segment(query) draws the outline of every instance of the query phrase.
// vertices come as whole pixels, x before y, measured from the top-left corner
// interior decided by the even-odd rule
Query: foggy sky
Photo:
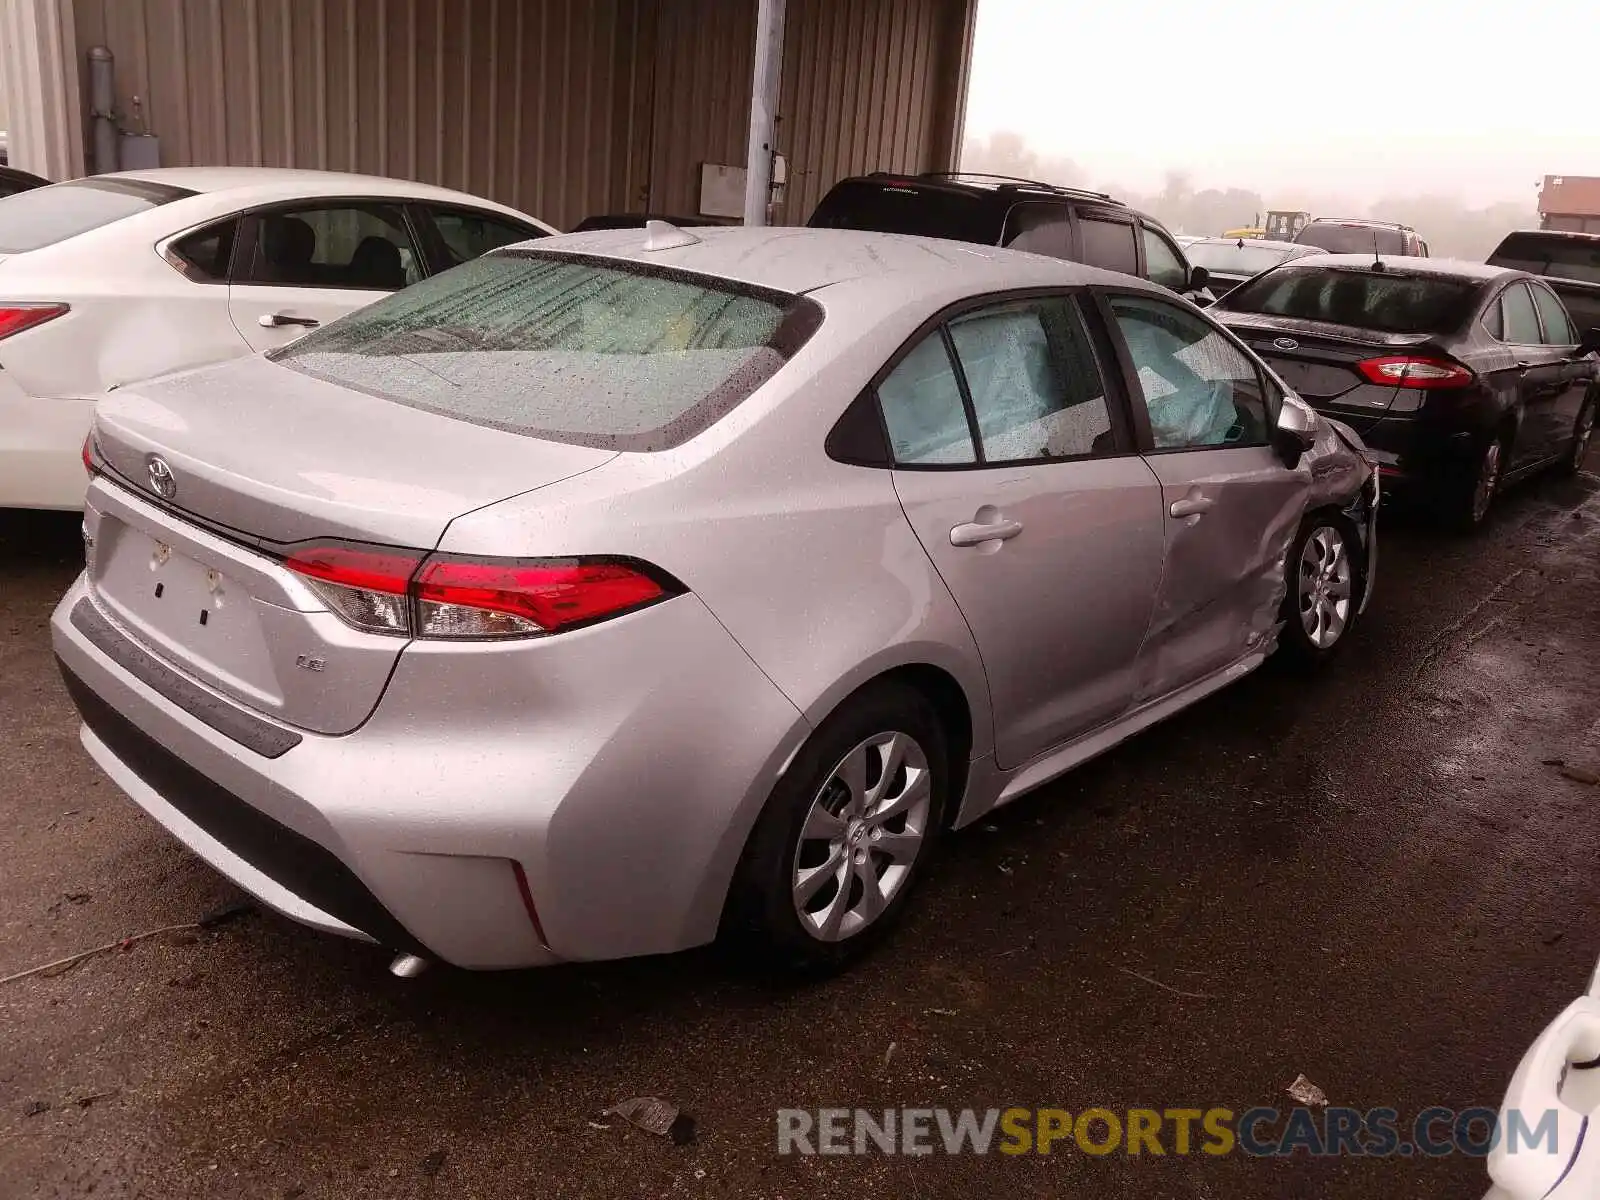
[[[1496,8],[1507,15],[1490,21],[1471,0],[1105,0],[980,0],[968,105],[968,136],[1012,129],[1043,154],[1068,156],[1096,182],[1138,190],[1159,189],[1167,169],[1187,170],[1196,187],[1243,187],[1267,195],[1296,189],[1347,196],[1365,203],[1387,195],[1444,194],[1474,205],[1521,199],[1531,208],[1543,174],[1600,175],[1600,74],[1586,64],[1600,39],[1600,5],[1593,0],[1525,0]]]

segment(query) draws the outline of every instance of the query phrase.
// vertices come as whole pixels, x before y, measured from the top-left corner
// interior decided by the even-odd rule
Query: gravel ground
[[[0,986],[0,1197],[327,1197],[947,1196],[1450,1197],[1481,1195],[1486,1175],[1476,1159],[1090,1156],[1060,1145],[1052,1156],[784,1157],[775,1153],[777,1108],[922,1106],[1287,1107],[1286,1086],[1303,1072],[1339,1106],[1495,1106],[1524,1047],[1583,986],[1600,953],[1599,790],[1544,760],[1600,767],[1596,602],[1600,597],[1600,477],[1519,488],[1481,537],[1462,539],[1390,520],[1375,604],[1333,673],[1309,682],[1270,667],[951,840],[912,917],[881,953],[846,977],[793,990],[761,982],[719,953],[478,977],[439,968],[411,983],[390,978],[385,954],[254,912],[216,929],[162,934],[58,974]],[[48,648],[47,615],[77,569],[76,521],[0,513],[0,976],[148,929],[194,921],[240,895],[139,813],[86,759]],[[596,1114],[639,1094],[666,1096],[696,1117],[695,1138],[681,1147]]]

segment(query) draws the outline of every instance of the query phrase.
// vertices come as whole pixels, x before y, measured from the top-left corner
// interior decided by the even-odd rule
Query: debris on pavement
[[[1136,971],[1119,966],[1115,968],[1122,973],[1161,989],[1179,997],[1199,999],[1220,999],[1217,995],[1209,993],[1187,991],[1179,989]]]
[[[137,943],[167,933],[210,929],[256,910],[253,904],[245,902],[231,904],[207,914],[194,921],[164,926],[135,934],[59,959],[17,972],[0,978],[0,986],[39,974],[51,978],[68,972],[87,959],[114,950],[127,950]]]
[[[882,1069],[884,1073],[888,1072],[894,1055],[897,1048],[897,1042],[891,1041],[888,1046],[884,1056]]]
[[[447,1157],[447,1151],[438,1148],[426,1155],[422,1161],[421,1168],[423,1175],[429,1178],[435,1178],[442,1169]]]
[[[87,1109],[100,1100],[112,1098],[120,1093],[115,1089],[89,1094],[76,1098],[75,1102],[78,1107]]]
[[[1303,1105],[1316,1107],[1326,1107],[1329,1102],[1323,1090],[1312,1082],[1303,1074],[1298,1074],[1293,1083],[1286,1089],[1289,1095]]]
[[[26,1105],[23,1111],[24,1117],[32,1117],[50,1111],[51,1105],[47,1102],[40,1100],[33,1100]]]
[[[1592,786],[1600,783],[1600,771],[1587,767],[1569,764],[1563,764],[1559,772],[1564,778],[1583,784]]]
[[[950,1017],[959,1015],[957,1010],[941,1008],[932,1008],[924,1010],[926,1014]]]
[[[685,1145],[694,1139],[694,1118],[661,1098],[648,1096],[630,1098],[604,1111],[603,1115],[620,1116],[638,1128],[670,1139],[674,1145]]]

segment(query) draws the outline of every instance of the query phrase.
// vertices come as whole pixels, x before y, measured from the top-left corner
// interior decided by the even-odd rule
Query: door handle
[[[1515,364],[1519,374],[1526,374],[1532,367],[1532,363],[1522,360],[1517,360]]]
[[[1169,511],[1172,517],[1176,518],[1197,517],[1210,510],[1214,503],[1213,499],[1203,496],[1191,496],[1172,502]]]
[[[287,326],[299,326],[307,328],[314,328],[320,325],[320,321],[314,318],[299,316],[283,313],[262,314],[258,319],[258,325],[267,328]]]
[[[1022,523],[1014,520],[1002,519],[987,523],[971,522],[958,525],[952,528],[949,535],[951,545],[959,547],[971,547],[994,541],[1004,541],[1016,536],[1023,530]]]

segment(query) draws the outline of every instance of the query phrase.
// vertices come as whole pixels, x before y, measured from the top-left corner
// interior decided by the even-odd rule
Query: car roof
[[[1411,232],[1415,232],[1413,227],[1400,223],[1357,217],[1314,217],[1306,224],[1327,223],[1360,227],[1383,228]]]
[[[512,214],[518,211],[504,204],[455,190],[417,182],[368,175],[297,168],[223,166],[157,168],[120,172],[91,177],[97,179],[125,179],[182,188],[200,194],[220,196],[231,193],[248,193],[265,201],[306,197],[354,195],[427,199],[492,207]]]
[[[1120,208],[1128,207],[1125,202],[1105,193],[1020,177],[979,172],[926,172],[915,174],[878,171],[841,179],[835,187],[848,184],[866,184],[899,188],[917,188],[959,193],[979,198],[1002,197],[1011,200],[1023,195],[1032,196],[1045,195],[1086,203],[1097,203]]]
[[[1158,291],[1141,280],[1062,259],[947,239],[866,231],[785,226],[771,227],[695,227],[690,243],[669,249],[647,250],[648,232],[635,229],[582,232],[519,244],[524,251],[581,253],[702,273],[798,295],[852,280],[868,279],[885,291],[903,294],[908,299],[966,283],[971,294],[1013,287],[1100,284]]]
[[[1428,276],[1486,282],[1510,276],[1524,276],[1527,272],[1475,261],[1444,258],[1402,256],[1384,254],[1378,257],[1387,272],[1412,276]],[[1291,265],[1296,268],[1319,267],[1370,270],[1375,260],[1371,253],[1339,254],[1323,253],[1296,259]]]
[[[1528,229],[1509,232],[1501,242],[1514,238],[1544,238],[1595,243],[1600,243],[1600,233],[1583,231],[1536,229]]]
[[[1306,251],[1307,247],[1299,243],[1262,239],[1244,238],[1220,236],[1204,236],[1191,239],[1193,244],[1214,244],[1238,246],[1241,242],[1247,247],[1262,247],[1287,251]]]

